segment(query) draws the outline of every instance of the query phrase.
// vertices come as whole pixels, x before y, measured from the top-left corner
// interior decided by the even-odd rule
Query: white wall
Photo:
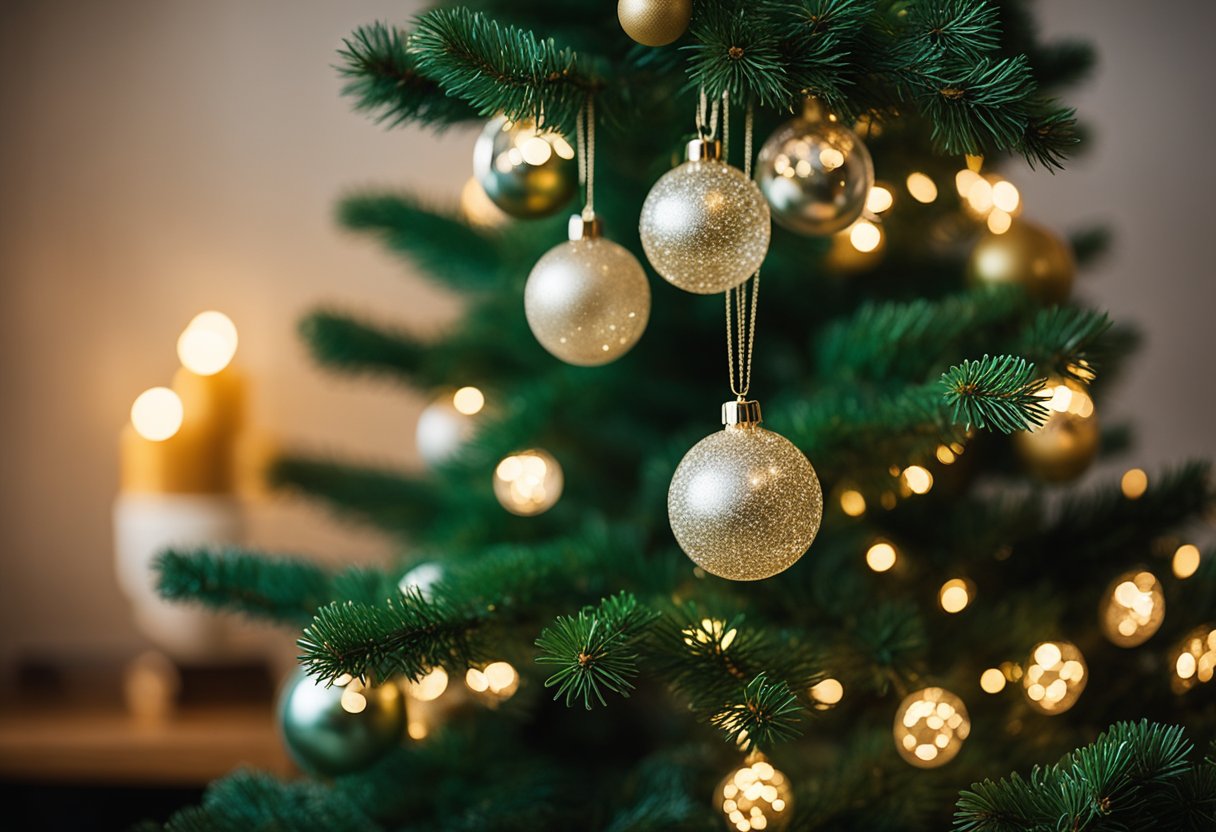
[[[116,437],[136,393],[171,377],[176,334],[195,312],[214,306],[233,316],[241,330],[240,363],[254,380],[254,423],[286,440],[366,459],[413,464],[412,432],[420,401],[375,385],[324,376],[309,363],[293,331],[299,315],[325,298],[423,328],[451,317],[455,305],[366,240],[338,233],[330,219],[334,198],[351,185],[398,183],[452,199],[467,175],[472,136],[452,133],[443,143],[416,131],[384,132],[349,111],[332,68],[340,38],[361,22],[406,19],[416,2],[108,0],[8,0],[0,8],[0,540],[0,660],[18,650],[123,651],[138,641],[112,573],[109,514],[117,476]],[[1144,16],[1141,4],[1103,0],[1040,4],[1047,32],[1081,34],[1096,41],[1104,56],[1096,81],[1074,99],[1099,137],[1095,150],[1065,176],[1018,175],[1031,214],[1060,225],[1097,218],[1111,221],[1121,237],[1114,255],[1085,282],[1083,294],[1146,327],[1150,339],[1113,411],[1137,414],[1143,462],[1216,454],[1210,422],[1214,401],[1208,332],[1216,298],[1211,272],[1207,202],[1216,191],[1210,151],[1213,11],[1199,3],[1191,14]],[[288,502],[255,507],[255,539],[267,546],[333,557],[374,557],[385,552],[382,540],[329,522],[312,507]]]

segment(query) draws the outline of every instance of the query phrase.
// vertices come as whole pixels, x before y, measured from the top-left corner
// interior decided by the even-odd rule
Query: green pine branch
[[[317,363],[322,366],[343,373],[387,374],[408,383],[430,385],[436,381],[426,372],[427,346],[405,333],[375,326],[355,319],[345,314],[328,310],[316,310],[305,316],[298,325],[299,334]]]
[[[758,748],[768,748],[777,743],[791,739],[799,734],[803,707],[785,682],[769,682],[763,673],[748,681],[737,696],[713,712],[709,720],[723,735],[728,742],[746,751]]]
[[[1107,313],[1073,307],[1061,307],[1057,306],[1037,312],[1023,333],[1016,352],[1040,367],[1049,368],[1052,372],[1086,382],[1093,378],[1102,346],[1102,337],[1111,329],[1112,323]]]
[[[985,356],[979,361],[968,360],[942,373],[941,384],[945,389],[945,400],[950,410],[953,423],[967,428],[994,429],[1007,433],[1028,429],[1045,421],[1048,412],[1041,395],[1045,379],[1037,377],[1034,365],[1019,357],[1008,355],[993,357]]]

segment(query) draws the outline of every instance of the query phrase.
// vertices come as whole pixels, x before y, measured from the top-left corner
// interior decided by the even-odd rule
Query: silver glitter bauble
[[[771,234],[770,211],[756,184],[747,179],[742,172],[718,159],[718,143],[695,141],[689,144],[689,160],[662,176],[647,195],[640,218],[640,233],[645,253],[657,272],[676,287],[697,294],[719,294],[746,281],[761,265],[767,253]]]
[[[818,533],[823,507],[821,487],[813,468],[804,454],[783,436],[759,427],[759,406],[754,402],[731,402],[724,406],[725,429],[704,438],[686,454],[675,471],[668,495],[669,522],[682,551],[707,572],[731,580],[747,581],[765,579],[786,570],[803,556]],[[740,410],[748,413],[739,419]]]
[[[779,225],[797,233],[814,236],[828,236],[844,229],[861,216],[874,181],[873,165],[869,152],[857,134],[847,127],[828,118],[811,116],[794,119],[780,126],[763,145],[757,158],[755,178],[771,209],[773,218]]]
[[[568,203],[578,188],[577,166],[573,148],[560,133],[538,129],[533,121],[512,122],[501,116],[488,123],[475,143],[473,160],[474,176],[490,200],[503,211],[517,218],[534,218],[552,215]]]
[[[299,670],[288,679],[279,695],[278,712],[279,725],[288,753],[301,769],[317,775],[334,776],[355,772],[366,768],[402,741],[406,724],[404,700],[401,690],[396,684],[365,686],[359,680],[344,676],[331,685],[318,681]]]
[[[578,366],[597,366],[613,361],[631,349],[641,336],[647,324],[650,308],[650,289],[645,273],[634,255],[615,242],[600,237],[598,221],[572,217],[570,239],[547,252],[532,269],[525,288],[525,311],[530,328],[543,347],[559,359]]]

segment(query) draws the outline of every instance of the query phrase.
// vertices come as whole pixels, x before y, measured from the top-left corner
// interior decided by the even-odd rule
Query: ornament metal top
[[[687,161],[662,176],[653,186],[644,203],[640,220],[640,235],[646,255],[657,272],[676,287],[696,294],[717,294],[742,284],[759,269],[768,251],[771,233],[770,209],[757,186],[743,172],[723,161],[721,141],[699,138],[687,144]]]
[[[823,509],[822,490],[813,468],[804,454],[784,437],[760,427],[761,417],[760,403],[740,398],[722,405],[723,430],[705,437],[686,454],[675,472],[668,494],[669,522],[679,545],[692,560],[709,573],[728,579],[743,581],[760,580],[778,574],[797,562],[809,548],[819,529]]]

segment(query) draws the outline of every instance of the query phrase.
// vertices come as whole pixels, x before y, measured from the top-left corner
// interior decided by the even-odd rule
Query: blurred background
[[[178,362],[173,347],[182,328],[202,309],[224,310],[241,332],[236,363],[246,378],[249,427],[274,443],[334,451],[343,457],[419,467],[412,434],[423,400],[376,383],[350,383],[312,368],[294,332],[301,313],[327,301],[423,331],[443,326],[457,311],[457,303],[372,243],[340,233],[330,215],[336,197],[351,186],[396,184],[453,205],[469,173],[474,133],[454,131],[442,140],[413,130],[381,131],[349,112],[332,65],[341,38],[362,22],[404,20],[424,4],[383,0],[292,0],[184,2],[157,0],[6,0],[0,7],[0,386],[0,685],[11,685],[22,662],[121,662],[145,647],[114,573],[112,510],[118,483],[119,438],[133,399],[147,387],[169,383]],[[1107,412],[1111,423],[1134,416],[1138,450],[1117,464],[1146,467],[1193,456],[1216,457],[1208,330],[1216,300],[1207,229],[1216,175],[1206,156],[1215,121],[1209,86],[1216,64],[1209,42],[1216,10],[1198,2],[1190,13],[1145,17],[1141,5],[1121,0],[1077,0],[1040,5],[1047,36],[1082,35],[1100,51],[1098,73],[1072,101],[1095,140],[1062,176],[1011,165],[1004,172],[1022,191],[1027,215],[1063,230],[1107,222],[1117,239],[1111,255],[1081,278],[1079,295],[1142,327],[1147,343]],[[383,557],[387,543],[287,498],[262,496],[247,506],[248,541],[259,547],[345,562]]]

